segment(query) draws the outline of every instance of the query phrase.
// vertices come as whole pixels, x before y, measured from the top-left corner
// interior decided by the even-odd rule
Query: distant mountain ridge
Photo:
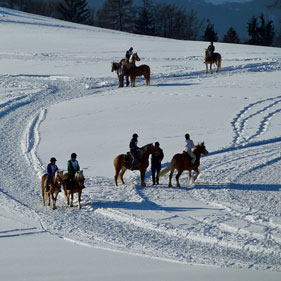
[[[280,0],[255,0],[248,2],[241,3],[235,2],[227,2],[220,4],[215,4],[203,0],[152,0],[152,2],[156,3],[175,4],[179,6],[185,7],[187,11],[192,9],[196,11],[199,18],[207,20],[208,18],[212,22],[220,40],[222,40],[224,35],[230,27],[233,27],[237,32],[241,40],[244,41],[248,39],[247,24],[253,16],[259,17],[263,13],[266,20],[272,20],[276,28],[280,26],[281,20],[281,8]],[[98,1],[92,0],[88,0],[90,5],[99,8],[105,0]],[[141,5],[142,1],[140,0],[134,0],[134,5]],[[211,1],[215,3],[215,0]]]

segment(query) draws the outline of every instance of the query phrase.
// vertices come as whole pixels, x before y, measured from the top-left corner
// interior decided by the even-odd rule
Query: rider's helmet
[[[50,160],[50,162],[54,162],[57,161],[56,158],[52,157]]]
[[[135,133],[131,136],[134,138],[137,138],[138,136],[139,135]]]
[[[185,134],[185,138],[188,139],[190,138],[190,136],[187,132],[187,134]]]
[[[133,49],[133,47],[129,47],[131,48],[128,50],[132,51]]]
[[[76,153],[72,153],[71,156],[72,159],[77,157],[77,154]]]
[[[155,142],[154,146],[155,144],[155,147],[159,147],[160,146],[159,142]]]

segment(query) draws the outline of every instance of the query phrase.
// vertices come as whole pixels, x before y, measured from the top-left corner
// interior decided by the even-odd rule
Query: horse
[[[74,193],[78,193],[78,209],[81,209],[81,203],[80,205],[82,190],[84,188],[84,184],[85,178],[82,170],[76,172],[74,178],[73,182],[69,183],[68,177],[69,179],[69,173],[65,173],[63,177],[63,181],[64,197],[68,206],[69,204],[71,208],[72,206],[73,208],[73,201]]]
[[[212,74],[212,64],[216,64],[217,68],[216,72],[218,72],[221,67],[221,55],[218,53],[213,53],[213,55],[212,57],[210,53],[206,48],[205,51],[205,60],[204,62],[206,66],[206,73],[208,73],[208,64],[210,64],[210,71]]]
[[[47,174],[44,174],[41,179],[41,185],[43,202],[43,206],[45,206],[45,199],[49,198],[48,199],[48,206],[50,206],[50,196],[52,199],[52,206],[53,210],[56,209],[56,200],[59,193],[60,191],[61,193],[61,188],[63,176],[63,171],[59,170],[57,170],[55,174],[52,178],[49,183],[49,189],[46,190],[45,187],[46,182],[47,178]]]
[[[208,151],[206,149],[204,142],[197,144],[193,149],[193,153],[195,154],[196,158],[195,164],[191,166],[191,158],[186,152],[180,153],[174,155],[169,166],[164,169],[160,172],[160,176],[164,175],[170,171],[169,180],[169,187],[172,187],[172,179],[175,168],[178,172],[176,176],[177,186],[178,187],[180,187],[179,178],[185,169],[186,170],[188,171],[188,184],[190,184],[191,178],[191,173],[193,169],[196,173],[196,174],[193,179],[193,182],[195,182],[200,173],[199,172],[200,160],[201,154],[206,155],[208,155]]]
[[[139,170],[140,172],[141,180],[141,184],[142,186],[146,186],[145,181],[145,174],[147,169],[149,165],[149,155],[153,153],[155,149],[154,145],[152,143],[144,146],[140,149],[139,154],[139,159],[137,167],[133,168],[133,170]],[[115,170],[115,185],[118,186],[118,178],[120,178],[122,183],[125,184],[123,177],[124,174],[127,169],[131,169],[132,168],[131,161],[132,160],[130,156],[128,158],[128,154],[121,154],[117,156],[116,156],[113,162]]]
[[[116,71],[119,83],[119,87],[123,87],[124,86],[123,79],[124,81],[124,76],[121,70],[121,63],[113,62],[112,61],[111,70],[112,72]],[[129,83],[128,81],[128,77],[126,77],[127,79],[127,87]]]

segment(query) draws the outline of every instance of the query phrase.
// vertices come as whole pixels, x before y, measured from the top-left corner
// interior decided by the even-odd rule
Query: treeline
[[[276,35],[272,20],[266,21],[262,13],[259,17],[252,17],[247,24],[247,29],[250,40],[241,42],[239,35],[233,27],[231,26],[220,41],[214,27],[210,20],[200,19],[197,13],[193,10],[187,11],[182,7],[172,4],[162,4],[164,3],[153,4],[152,0],[144,0],[141,7],[134,6],[133,0],[106,0],[100,9],[90,8],[86,0],[4,0],[5,6],[14,9],[60,19],[76,23],[84,24],[139,34],[163,37],[184,40],[196,40],[211,41],[215,42],[219,41],[230,43],[242,43],[266,46],[277,46],[281,47],[281,32]]]

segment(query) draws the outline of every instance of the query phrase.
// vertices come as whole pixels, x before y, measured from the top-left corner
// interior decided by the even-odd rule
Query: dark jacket
[[[210,45],[208,46],[208,50],[212,55],[214,53],[215,49],[214,45]]]
[[[133,138],[132,138],[129,145],[130,151],[130,152],[134,154],[136,153],[138,149],[140,149],[137,145],[137,140],[136,140]]]
[[[56,171],[58,170],[58,169],[57,165],[49,163],[47,167],[47,174],[50,176],[54,176]]]
[[[67,164],[67,168],[68,172],[70,175],[70,176],[74,177],[75,173],[80,170],[80,168],[79,164],[77,160],[75,160],[77,163],[77,168],[75,169],[73,165],[71,160],[68,160]]]
[[[152,155],[151,160],[151,165],[160,165],[162,160],[163,160],[164,156],[163,150],[160,147],[156,149]]]

